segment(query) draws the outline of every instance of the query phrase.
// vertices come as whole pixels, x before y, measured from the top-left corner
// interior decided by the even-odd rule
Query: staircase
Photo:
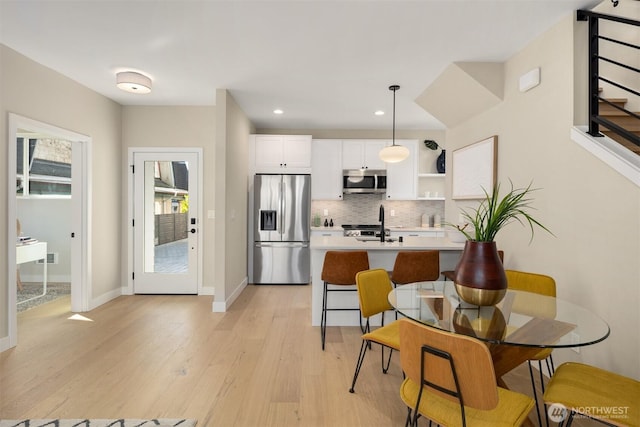
[[[599,115],[608,120],[639,136],[640,136],[640,119],[629,115],[602,101],[599,101]],[[600,131],[605,135],[614,140],[629,150],[640,156],[640,147],[627,139],[609,130],[603,125],[601,125]],[[626,98],[609,98],[606,100],[620,107],[624,107],[627,102]],[[640,115],[640,112],[634,113]]]

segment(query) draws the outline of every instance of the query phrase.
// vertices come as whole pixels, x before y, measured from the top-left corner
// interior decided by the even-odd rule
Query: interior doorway
[[[71,302],[71,311],[79,312],[89,310],[90,280],[88,275],[90,258],[90,218],[88,214],[91,137],[11,113],[9,117],[8,170],[9,174],[7,200],[9,224],[17,224],[8,228],[8,266],[21,264],[30,273],[36,268],[42,268],[42,273],[34,273],[42,278],[42,296],[46,295],[48,283],[52,273],[63,276],[70,282]],[[9,347],[17,345],[17,295],[20,279],[16,269],[9,268],[7,273],[8,293],[8,303]],[[67,258],[68,267],[56,270],[54,264],[61,256]],[[22,230],[17,229],[20,219]],[[39,238],[38,234],[46,235],[46,238]],[[37,234],[31,235],[33,229]]]

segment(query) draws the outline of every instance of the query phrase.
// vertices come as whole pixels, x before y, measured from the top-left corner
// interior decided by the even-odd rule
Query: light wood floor
[[[200,426],[403,426],[407,410],[397,395],[402,376],[396,355],[387,376],[380,372],[380,348],[375,346],[367,356],[354,395],[348,392],[360,344],[360,332],[358,327],[328,328],[326,351],[321,351],[319,328],[310,326],[310,286],[248,286],[227,313],[211,313],[212,296],[124,296],[83,315],[90,320],[71,320],[67,298],[19,314],[19,346],[0,354],[0,418],[137,418],[156,417],[197,419]],[[523,365],[504,378],[510,388],[530,394],[528,370]],[[536,422],[534,412],[529,417]]]

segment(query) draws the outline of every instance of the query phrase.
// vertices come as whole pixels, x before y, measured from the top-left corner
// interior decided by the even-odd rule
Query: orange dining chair
[[[452,333],[402,318],[399,322],[401,366],[406,376],[400,388],[400,396],[408,408],[407,425],[416,426],[418,418],[422,415],[442,426],[520,426],[527,418],[534,405],[534,400],[523,394],[498,387],[490,352],[486,344],[474,338],[464,335]]]

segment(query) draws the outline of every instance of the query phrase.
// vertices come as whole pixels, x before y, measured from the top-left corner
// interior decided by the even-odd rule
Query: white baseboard
[[[92,298],[89,304],[89,311],[94,309],[118,297],[122,295],[121,288],[117,288],[102,295],[96,298]]]
[[[5,336],[0,338],[0,353],[5,351],[9,349],[10,347],[10,343],[9,336]]]
[[[211,287],[207,286],[208,287],[202,286],[204,287],[201,287],[198,293],[198,295],[208,295],[212,296],[215,295],[215,287]]]
[[[228,308],[229,308],[242,292],[248,284],[248,277],[245,277],[242,281],[234,290],[225,301],[218,301],[214,298],[212,306],[212,312],[226,312]]]

